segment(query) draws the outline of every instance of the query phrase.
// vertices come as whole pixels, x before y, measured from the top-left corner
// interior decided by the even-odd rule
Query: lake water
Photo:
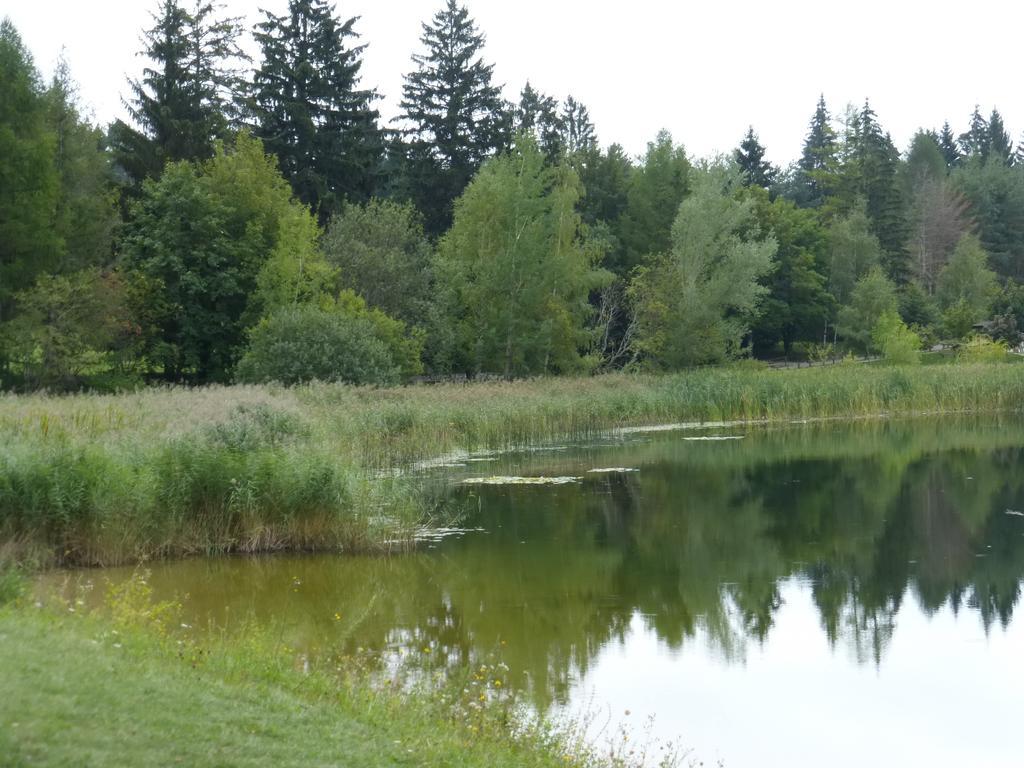
[[[653,735],[678,741],[708,765],[745,766],[1021,766],[1024,761],[1019,735],[1024,713],[1024,628],[1017,615],[1024,565],[1024,422],[1014,416],[971,419],[899,420],[636,432],[612,435],[595,443],[490,457],[422,472],[423,482],[446,483],[466,530],[396,557],[305,556],[193,560],[152,566],[150,581],[158,597],[184,596],[186,622],[200,626],[256,621],[275,624],[289,644],[308,653],[366,649],[414,664],[455,666],[500,661],[508,666],[508,681],[540,710],[594,713],[598,741],[624,722],[640,727],[654,715]],[[579,478],[562,484],[478,485],[462,481],[495,476]],[[112,569],[105,576],[122,579],[129,571]]]

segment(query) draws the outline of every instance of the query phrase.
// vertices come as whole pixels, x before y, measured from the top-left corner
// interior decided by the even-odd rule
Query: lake
[[[419,470],[417,481],[446,488],[447,508],[462,512],[458,530],[425,542],[413,553],[389,557],[323,555],[200,559],[152,565],[150,581],[158,598],[182,597],[186,624],[231,627],[246,621],[273,624],[299,653],[371,653],[426,669],[502,662],[511,683],[540,711],[592,714],[593,739],[601,742],[625,722],[658,738],[677,741],[706,763],[739,766],[1021,765],[1018,735],[1024,696],[1024,627],[1016,616],[1024,568],[1024,420],[1009,417],[913,419],[623,431],[583,445],[560,445],[519,453],[465,457]],[[122,579],[131,569],[78,574],[80,580]],[[508,484],[500,477],[561,478],[560,482]]]

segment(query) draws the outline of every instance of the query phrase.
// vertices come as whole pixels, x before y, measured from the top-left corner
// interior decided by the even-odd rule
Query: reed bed
[[[907,368],[854,365],[780,371],[742,365],[660,376],[617,374],[608,376],[377,389],[318,384],[295,388],[259,387],[155,388],[120,395],[0,396],[0,538],[10,550],[51,562],[110,564],[194,553],[288,549],[366,549],[407,538],[430,508],[426,492],[411,476],[389,471],[458,450],[510,449],[552,440],[583,439],[610,429],[673,422],[746,421],[909,414],[1014,411],[1024,406],[1024,366],[982,363]]]

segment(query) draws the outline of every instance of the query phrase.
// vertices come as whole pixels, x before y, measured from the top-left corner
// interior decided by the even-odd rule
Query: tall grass
[[[66,563],[111,564],[154,557],[205,552],[371,547],[417,524],[425,506],[422,492],[409,477],[387,477],[382,471],[458,450],[515,448],[553,439],[584,438],[610,428],[678,421],[762,420],[1016,410],[1024,404],[1024,366],[999,363],[896,368],[856,365],[781,371],[738,366],[661,376],[627,375],[377,390],[320,384],[291,389],[276,387],[163,388],[116,396],[0,396],[0,540]]]

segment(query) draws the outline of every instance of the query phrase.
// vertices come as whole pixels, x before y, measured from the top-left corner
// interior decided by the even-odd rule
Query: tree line
[[[333,380],[389,384],[427,373],[555,374],[632,367],[663,369],[722,362],[736,357],[832,354],[838,349],[906,357],[923,345],[960,342],[978,332],[1015,345],[1024,316],[1024,144],[1015,150],[1000,113],[975,110],[963,131],[921,128],[901,153],[868,102],[833,115],[822,97],[813,110],[800,158],[785,169],[771,165],[752,126],[730,156],[693,159],[668,131],[660,131],[636,159],[617,144],[602,146],[586,107],[569,95],[563,102],[526,84],[516,104],[505,100],[485,56],[485,38],[464,6],[450,0],[426,22],[402,90],[399,117],[385,126],[376,107],[381,95],[362,83],[358,18],[341,18],[328,0],[290,0],[283,16],[267,12],[252,31],[208,1],[159,0],[141,52],[149,64],[127,85],[127,120],[97,127],[87,116],[65,61],[45,84],[11,21],[0,24],[0,384],[24,388],[118,388],[152,380],[191,382]],[[260,53],[249,61],[241,43],[250,32]]]

